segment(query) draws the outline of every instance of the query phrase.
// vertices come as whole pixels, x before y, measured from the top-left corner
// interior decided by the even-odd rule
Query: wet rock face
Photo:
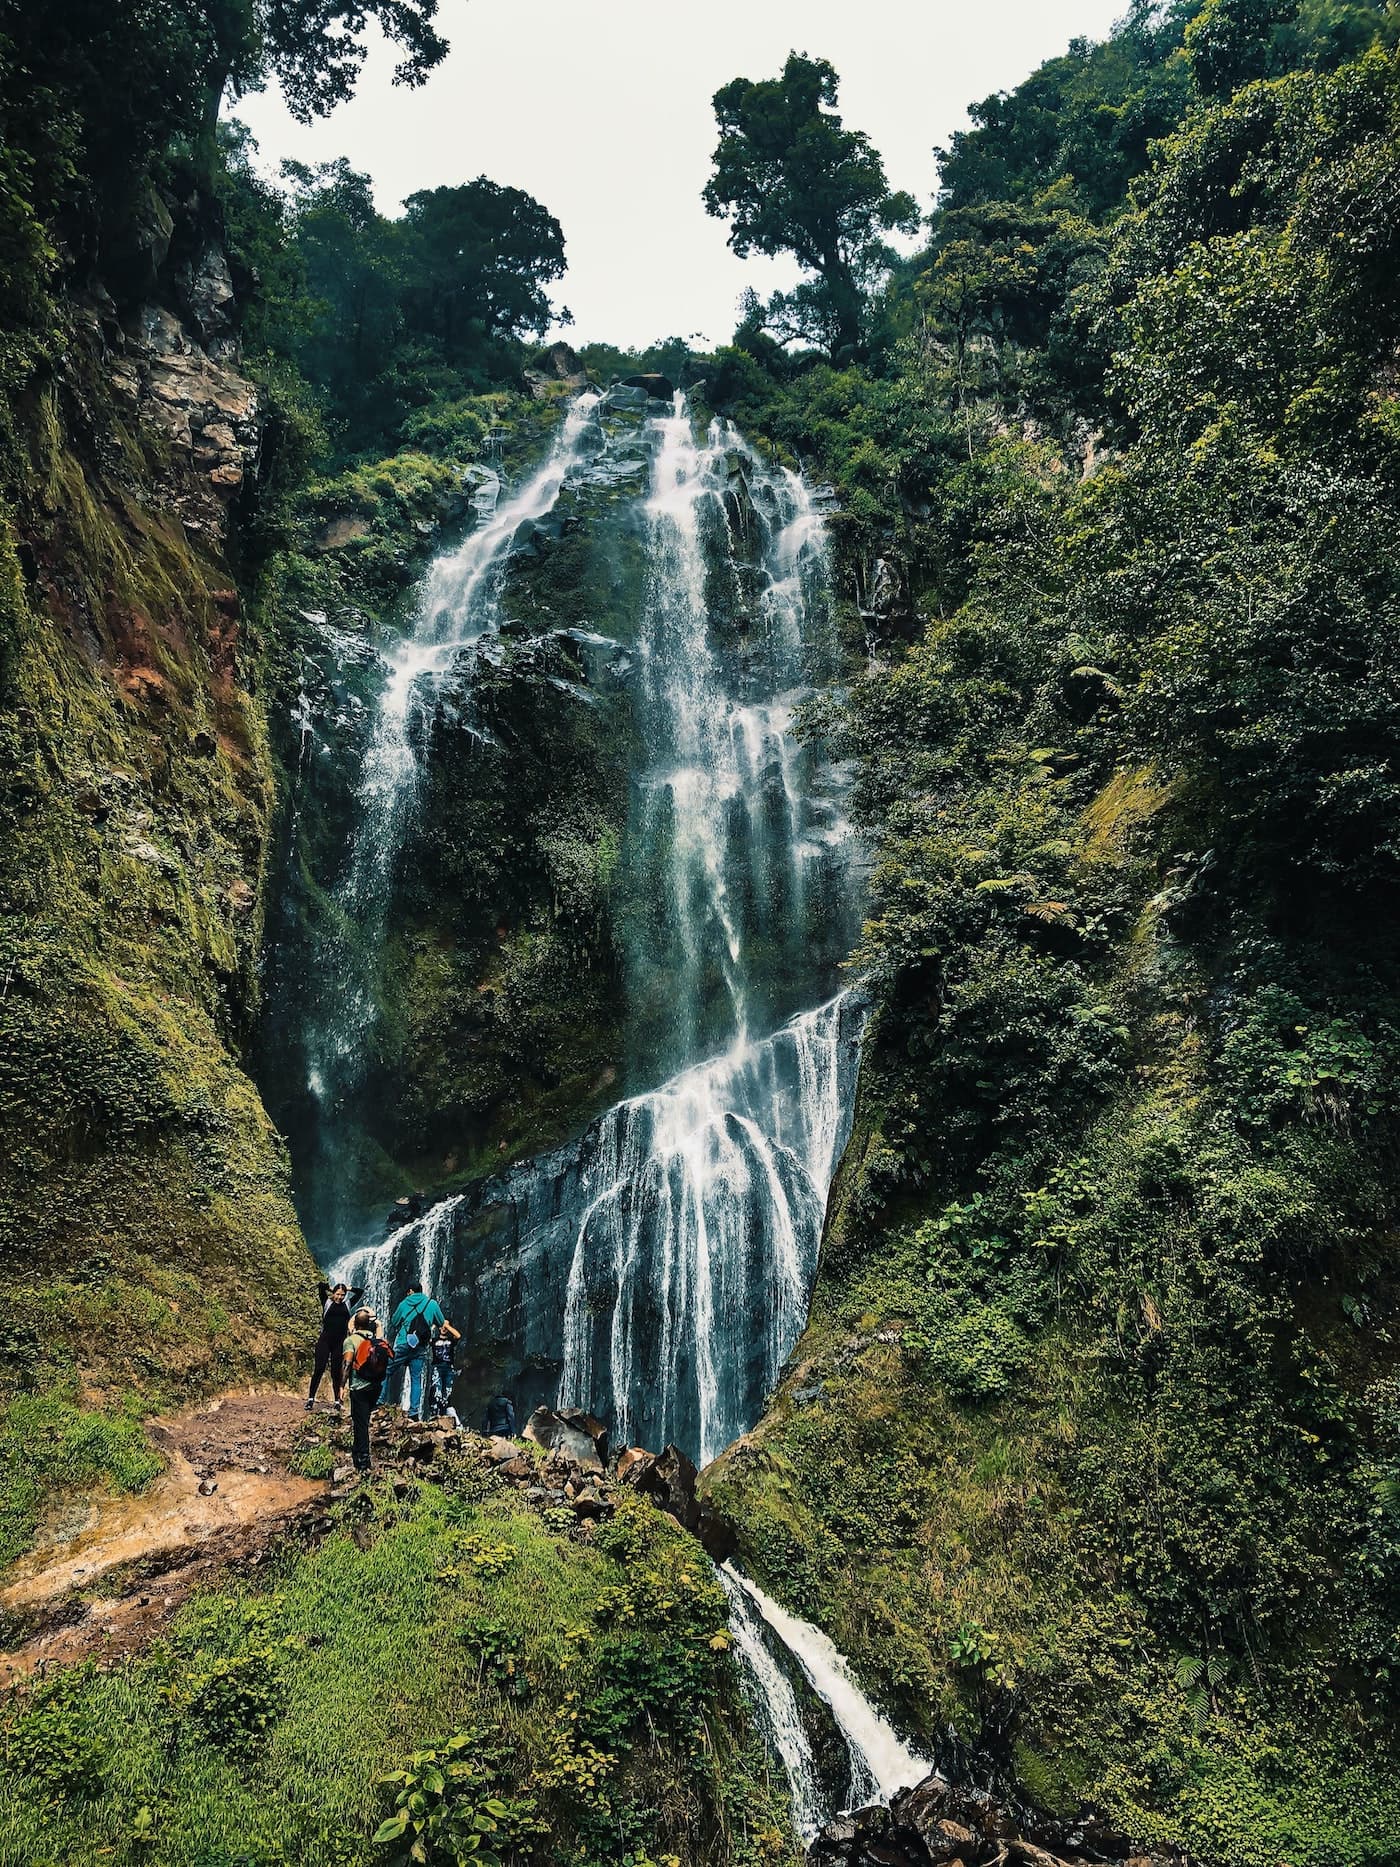
[[[896,1796],[889,1808],[869,1808],[826,1825],[808,1851],[808,1867],[1079,1867],[1080,1863],[1099,1863],[1103,1867],[1189,1867],[1181,1856],[1135,1853],[1125,1839],[1092,1818],[1073,1824],[1050,1819],[1021,1821],[981,1791],[953,1786],[936,1774]]]
[[[146,301],[129,313],[123,323],[124,350],[111,361],[112,382],[141,418],[162,433],[172,446],[172,467],[165,491],[187,527],[221,540],[227,528],[227,508],[257,464],[260,433],[257,389],[231,365],[236,352],[230,333],[202,342],[200,332],[163,305]],[[215,320],[216,288],[211,284],[208,299],[200,299],[210,320]],[[218,316],[232,315],[226,303]]]
[[[524,1436],[548,1452],[562,1455],[584,1471],[602,1474],[608,1467],[608,1430],[604,1423],[582,1410],[554,1410],[541,1405],[533,1413],[524,1430]]]

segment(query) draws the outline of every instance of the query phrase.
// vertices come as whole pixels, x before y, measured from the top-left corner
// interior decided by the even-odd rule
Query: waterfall
[[[449,667],[456,653],[495,624],[506,566],[519,532],[552,510],[571,471],[602,445],[597,422],[598,395],[586,392],[571,404],[546,461],[512,496],[489,510],[478,495],[479,522],[457,550],[435,559],[424,580],[411,630],[382,662],[382,679],[354,799],[354,831],[346,865],[333,894],[334,932],[322,957],[325,975],[309,984],[317,1003],[307,1031],[308,1086],[323,1115],[322,1176],[333,1195],[345,1167],[336,1157],[335,1119],[339,1106],[360,1078],[376,1016],[378,963],[385,935],[395,867],[419,785],[417,726],[426,688]]]
[[[614,1106],[567,1147],[512,1168],[438,1204],[380,1244],[347,1251],[332,1275],[365,1290],[382,1317],[413,1279],[436,1291],[470,1344],[510,1343],[510,1376],[519,1409],[541,1402],[589,1405],[613,1419],[615,1443],[679,1444],[703,1462],[754,1423],[803,1325],[831,1175],[846,1141],[864,1009],[856,995],[843,994],[771,1035],[681,1073],[657,1090]]]
[[[631,701],[641,752],[619,861],[630,1078],[640,1088],[597,1119],[570,1145],[477,1183],[378,1245],[343,1251],[336,1273],[367,1288],[382,1314],[413,1277],[436,1291],[494,1381],[511,1381],[520,1408],[539,1400],[587,1407],[612,1420],[615,1443],[676,1444],[704,1463],[755,1422],[804,1324],[831,1181],[847,1138],[864,1007],[854,994],[831,995],[859,922],[861,891],[844,806],[844,775],[793,736],[794,709],[836,671],[825,524],[799,474],[766,464],[729,423],[714,421],[700,440],[682,393],[667,408],[654,405],[613,458],[608,398],[579,397],[545,467],[426,579],[415,630],[392,663],[359,793],[357,835],[341,904],[361,941],[382,943],[388,880],[417,781],[413,710],[418,685],[494,622],[507,557],[519,526],[550,508],[577,462],[576,483],[606,483],[634,502],[645,560]],[[372,971],[344,991],[345,1007],[315,1057],[341,1056],[352,1069],[372,1027]],[[632,447],[649,476],[639,499],[628,484]]]
[[[719,1577],[730,1603],[730,1627],[763,1737],[782,1763],[789,1782],[795,1830],[804,1844],[810,1842],[829,1818],[830,1810],[819,1781],[816,1766],[791,1681],[771,1653],[763,1632],[764,1623],[730,1565],[720,1568]]]
[[[676,1076],[657,1091],[616,1105],[594,1129],[568,1283],[560,1398],[568,1405],[608,1407],[621,1440],[662,1445],[674,1439],[706,1463],[752,1423],[804,1323],[831,1173],[844,1139],[850,1074],[842,1068],[844,999],[801,1016],[761,1044],[740,1038],[729,1053]]]
[[[845,1658],[820,1628],[787,1612],[729,1562],[720,1571],[732,1604],[740,1597],[746,1598],[800,1667],[811,1686],[827,1706],[849,1752],[851,1763],[850,1807],[889,1802],[896,1792],[925,1780],[933,1766],[908,1747],[855,1683]],[[792,1688],[768,1655],[770,1669],[756,1667],[752,1676],[769,1702],[769,1722],[787,1727]],[[811,1753],[803,1738],[805,1778],[792,1778],[795,1812],[812,1776]],[[748,1653],[748,1643],[737,1633],[738,1615],[734,1623],[741,1652]],[[773,1673],[783,1681],[772,1699]],[[787,1751],[779,1746],[786,1763]]]
[[[645,503],[648,573],[639,644],[642,674],[638,711],[648,762],[638,777],[629,852],[634,870],[649,877],[658,902],[651,938],[629,952],[629,985],[639,1009],[665,1003],[665,1028],[653,1054],[676,1067],[739,1042],[794,1010],[791,989],[812,974],[810,945],[829,958],[820,932],[852,931],[840,899],[846,827],[832,775],[794,744],[790,730],[794,703],[831,670],[825,531],[800,476],[767,468],[728,423],[712,422],[703,445],[697,442],[685,400],[678,392],[671,414],[652,421],[652,477]]]

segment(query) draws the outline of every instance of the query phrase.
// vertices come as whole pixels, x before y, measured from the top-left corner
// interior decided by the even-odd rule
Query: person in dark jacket
[[[485,1435],[513,1438],[517,1433],[516,1417],[513,1403],[508,1394],[500,1393],[490,1402],[483,1417],[482,1430]]]
[[[350,1288],[342,1282],[333,1286],[323,1282],[318,1287],[322,1310],[321,1328],[315,1347],[313,1368],[306,1405],[307,1412],[314,1409],[316,1394],[323,1375],[329,1371],[334,1395],[334,1412],[342,1412],[343,1358],[346,1339],[350,1331],[352,1310],[363,1294],[363,1287]]]

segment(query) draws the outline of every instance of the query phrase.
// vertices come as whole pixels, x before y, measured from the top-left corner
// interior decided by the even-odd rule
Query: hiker
[[[364,1294],[363,1287],[348,1287],[343,1281],[332,1286],[323,1281],[318,1287],[322,1310],[321,1326],[314,1352],[314,1363],[305,1410],[314,1411],[316,1394],[323,1376],[329,1371],[334,1396],[333,1409],[338,1415],[342,1410],[344,1346],[350,1330],[352,1309]]]
[[[370,1420],[393,1360],[393,1349],[380,1336],[378,1319],[372,1309],[362,1309],[354,1316],[354,1326],[344,1342],[343,1366],[349,1385],[352,1428],[352,1460],[355,1470],[363,1476],[370,1471]]]
[[[482,1431],[486,1436],[514,1438],[517,1432],[516,1416],[512,1400],[508,1394],[501,1392],[489,1403],[483,1418]]]
[[[432,1380],[431,1412],[434,1417],[446,1415],[456,1418],[449,1404],[456,1373],[453,1362],[455,1345],[461,1338],[461,1333],[450,1320],[444,1319],[432,1346],[431,1376]]]
[[[395,1310],[388,1331],[394,1353],[396,1385],[402,1411],[421,1422],[423,1417],[424,1377],[429,1368],[433,1331],[446,1320],[435,1299],[425,1293],[420,1281],[409,1285],[408,1293]]]

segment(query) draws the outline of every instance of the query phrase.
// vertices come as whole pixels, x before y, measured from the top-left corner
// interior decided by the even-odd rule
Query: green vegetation
[[[525,353],[520,339],[544,329],[553,316],[545,288],[564,272],[564,240],[558,222],[528,194],[483,178],[413,194],[396,220],[375,211],[369,176],[354,171],[344,158],[314,168],[285,164],[286,191],[271,187],[253,170],[247,134],[236,128],[224,135],[225,168],[220,183],[235,255],[267,279],[251,330],[265,354],[291,363],[314,389],[340,458],[387,450],[413,437],[415,419],[436,422],[451,403],[518,381]]]
[[[718,355],[590,348],[595,373],[660,370],[834,484],[846,638],[873,666],[804,724],[854,767],[854,810],[878,855],[871,914],[855,959],[875,1005],[852,1144],[838,1183],[808,1335],[768,1418],[709,1478],[764,1584],[830,1629],[870,1687],[929,1742],[950,1726],[1001,1783],[1054,1810],[1100,1807],[1136,1837],[1234,1867],[1378,1867],[1400,1855],[1400,1348],[1394,1338],[1400,1103],[1397,339],[1400,34],[1393,8],[1357,0],[1137,0],[1105,43],[1076,42],[952,138],[925,250],[893,264],[883,238],[910,218],[866,138],[841,126],[832,67],[794,54],[778,79],[725,86],[711,206],[740,250],[795,253],[807,282],[745,319]],[[287,1150],[242,1065],[256,1031],[276,1117],[300,1148],[312,1121],[281,983],[335,924],[354,729],[307,774],[267,724],[299,695],[353,720],[424,555],[460,524],[489,457],[516,472],[547,444],[559,403],[520,392],[563,236],[539,202],[485,179],[417,195],[392,223],[344,161],[269,186],[216,118],[221,95],[275,73],[304,114],[346,94],[370,17],[400,41],[408,83],[442,56],[431,3],[304,6],[0,6],[0,1243],[10,1273],[0,1353],[0,1561],[21,1553],[67,1487],[149,1482],[143,1413],[285,1362],[309,1318],[310,1267],[287,1195]],[[717,1593],[693,1546],[637,1507],[583,1540],[519,1511],[466,1471],[448,1491],[363,1493],[322,1548],[286,1554],[277,1584],[196,1598],[149,1653],[30,1686],[4,1714],[0,1860],[329,1861],[782,1861],[787,1820],[744,1726]],[[374,1191],[465,1177],[551,1138],[618,1091],[621,941],[646,942],[646,882],[621,863],[630,719],[568,627],[616,630],[638,610],[640,559],[614,484],[574,493],[511,566],[498,658],[442,705],[375,989],[377,1035],[342,1172]],[[225,249],[263,437],[256,486],[228,465],[218,505],[192,448],[140,410],[145,351],[117,349],[116,323],[154,308],[194,320],[196,264]],[[291,880],[263,937],[277,824]]]
[[[909,1723],[933,1735],[947,1718],[1022,1793],[1059,1808],[1097,1804],[1137,1836],[1231,1863],[1382,1861],[1396,1857],[1396,1394],[1397,972],[1391,929],[1400,899],[1392,790],[1400,731],[1391,667],[1397,615],[1393,218],[1383,206],[1400,160],[1400,65],[1386,8],[1210,1],[1134,11],[1104,46],[1081,45],[981,108],[947,154],[930,243],[871,309],[872,357],[863,369],[775,351],[752,323],[723,358],[715,393],[834,478],[842,493],[841,554],[881,653],[877,669],[807,723],[856,764],[856,809],[878,852],[873,908],[856,961],[876,1000],[853,1145],[838,1183],[809,1334],[772,1415],[712,1478],[757,1573],[827,1628]]]
[[[116,1859],[265,1867],[315,1854],[348,1867],[405,1860],[415,1840],[432,1863],[492,1858],[510,1862],[775,1864],[792,1860],[785,1804],[749,1731],[725,1631],[725,1601],[699,1548],[641,1500],[627,1499],[589,1543],[552,1531],[464,1461],[450,1486],[415,1487],[401,1500],[385,1485],[358,1494],[330,1539],[308,1553],[289,1552],[267,1584],[194,1598],[150,1652],[103,1673],[77,1668],[23,1690],[0,1719],[0,1771],[25,1793],[2,1799],[0,1861],[35,1867]]]
[[[39,1523],[44,1504],[60,1488],[90,1487],[105,1480],[121,1491],[137,1492],[159,1473],[160,1463],[143,1432],[141,1411],[130,1403],[109,1413],[78,1405],[75,1382],[66,1388],[13,1394],[5,1407],[0,1444],[0,1563],[6,1565],[27,1547]],[[36,1347],[34,1340],[12,1326],[4,1342],[12,1362]]]
[[[215,135],[220,97],[275,77],[298,113],[322,113],[351,90],[370,20],[400,45],[400,80],[416,84],[445,52],[431,0],[349,6],[177,0],[177,4],[0,8],[0,838],[0,1249],[8,1268],[9,1321],[0,1349],[0,1469],[5,1475],[5,1555],[20,1550],[70,1482],[138,1483],[150,1464],[126,1439],[134,1414],[288,1366],[312,1321],[313,1272],[288,1195],[288,1154],[242,1065],[259,1016],[265,910],[283,780],[265,709],[291,703],[302,644],[297,608],[371,605],[389,615],[433,537],[467,509],[462,470],[490,432],[511,464],[538,447],[543,426],[511,388],[563,251],[557,225],[528,197],[485,181],[421,196],[400,228],[373,214],[359,177],[300,175],[290,197],[259,181],[236,134]],[[345,551],[322,536],[336,518],[365,533]],[[32,1464],[42,1445],[56,1452],[46,1488]],[[354,383],[334,372],[353,349]]]
[[[913,196],[889,191],[881,158],[864,133],[847,130],[834,110],[839,80],[830,62],[792,53],[780,79],[754,83],[738,78],[715,94],[714,106],[721,133],[704,199],[710,213],[731,219],[730,244],[739,255],[792,253],[816,278],[787,294],[777,293],[763,312],[764,325],[780,338],[821,342],[834,355],[858,350],[863,336],[863,290],[892,258],[883,236],[893,230],[916,231],[919,221]]]

